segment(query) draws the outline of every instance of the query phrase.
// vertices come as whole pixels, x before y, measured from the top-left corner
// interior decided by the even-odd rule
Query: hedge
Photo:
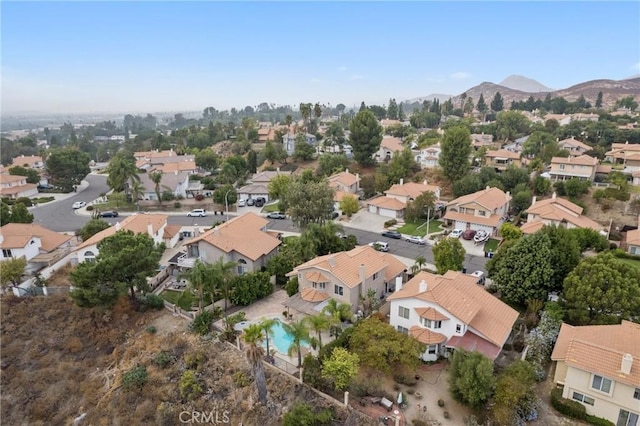
[[[598,426],[614,426],[616,425],[608,420],[587,414],[585,406],[576,401],[570,400],[562,397],[562,390],[558,388],[551,390],[551,403],[554,408],[561,413],[569,417],[570,417],[585,421],[590,424]]]

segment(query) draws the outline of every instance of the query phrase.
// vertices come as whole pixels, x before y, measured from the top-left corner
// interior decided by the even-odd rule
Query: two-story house
[[[415,161],[423,168],[434,168],[439,166],[439,157],[441,153],[441,149],[440,142],[422,149],[415,157]]]
[[[560,141],[558,141],[558,147],[569,152],[569,157],[572,158],[578,157],[585,154],[587,152],[592,150],[592,147],[586,144],[571,137]]]
[[[235,262],[237,275],[257,271],[266,266],[269,259],[276,254],[281,241],[279,232],[267,230],[268,220],[250,212],[234,218],[209,230],[187,242],[187,253],[179,259],[177,263],[179,267],[192,267],[198,259],[205,263],[212,263],[221,258],[228,262]]]
[[[36,271],[55,262],[68,253],[75,241],[74,237],[64,234],[52,231],[37,224],[10,223],[0,227],[0,247],[1,251],[0,260],[24,257],[27,262],[26,271]]]
[[[86,262],[93,262],[99,253],[98,246],[104,239],[113,235],[120,230],[126,231],[130,231],[136,234],[146,233],[153,239],[156,244],[166,243],[165,238],[164,231],[167,225],[168,216],[163,214],[134,214],[99,232],[80,244],[76,249],[78,263]]]
[[[485,162],[486,166],[492,167],[499,171],[503,171],[507,169],[507,167],[512,166],[521,167],[520,154],[504,149],[500,149],[498,150],[489,150],[485,155]]]
[[[378,162],[382,162],[389,161],[393,156],[397,152],[402,152],[405,148],[405,147],[400,139],[392,136],[383,136],[379,149],[374,155],[374,159]]]
[[[552,225],[566,227],[567,229],[578,228],[588,228],[599,232],[604,230],[604,227],[586,216],[582,215],[583,208],[563,198],[557,197],[555,191],[550,199],[538,200],[536,196],[533,197],[531,206],[527,210],[527,222],[520,227],[524,234],[532,234],[536,232],[546,225]]]
[[[287,153],[287,155],[292,156],[295,151],[295,146],[297,134],[292,132],[283,135],[283,145],[284,149]],[[309,133],[305,133],[305,139],[306,143],[313,146],[317,146],[317,139],[315,135]]]
[[[0,174],[0,196],[15,199],[22,197],[30,197],[35,196],[39,193],[36,184],[27,183],[27,177],[18,175]]]
[[[619,426],[640,426],[640,325],[623,319],[622,324],[610,325],[574,326],[563,323],[550,359],[555,362],[554,382],[562,388],[562,397],[582,403],[586,409],[587,414],[606,419]]]
[[[449,271],[443,275],[437,275],[422,271],[407,283],[397,288],[395,292],[386,299],[390,302],[390,324],[400,332],[411,335],[427,347],[421,357],[425,361],[435,361],[440,356],[448,356],[449,352],[458,348],[479,352],[493,360],[497,358],[509,336],[519,313],[477,284],[477,278],[457,271]]]
[[[13,157],[11,167],[20,166],[20,167],[36,169],[43,169],[44,165],[43,158],[40,156],[31,155],[33,156],[26,156],[22,155],[14,158]]]
[[[405,184],[402,178],[399,184],[395,184],[385,192],[385,196],[374,198],[367,201],[367,206],[368,212],[382,216],[399,219],[404,217],[408,203],[416,198],[420,195],[426,192],[432,192],[438,202],[440,195],[440,187],[433,185],[428,185],[426,181],[419,183],[410,182]]]
[[[443,218],[448,225],[452,225],[457,229],[485,230],[489,235],[497,235],[498,230],[504,222],[508,212],[511,198],[510,194],[504,192],[498,188],[487,187],[486,189],[454,199],[447,204],[447,211]]]
[[[594,180],[598,164],[598,159],[586,155],[582,155],[577,157],[553,157],[551,160],[549,173],[552,181],[562,181],[577,178],[581,180],[588,180],[593,182]]]
[[[392,255],[380,252],[369,246],[359,246],[349,251],[334,253],[318,257],[294,268],[288,277],[297,277],[299,285],[299,293],[293,296],[286,305],[304,313],[319,312],[331,297],[339,302],[351,304],[353,313],[357,312],[360,301],[360,296],[366,296],[370,289],[374,290],[378,300],[401,284],[405,278],[407,266]]]
[[[171,192],[176,197],[186,197],[190,186],[190,174],[185,172],[177,172],[177,171],[171,174],[163,174],[160,183],[160,195],[166,191]],[[144,200],[158,201],[158,197],[155,188],[155,184],[151,179],[148,173],[142,173],[138,175],[140,178],[140,183],[144,190],[139,196]]]

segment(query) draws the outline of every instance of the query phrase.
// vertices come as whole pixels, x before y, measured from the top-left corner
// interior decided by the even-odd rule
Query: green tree
[[[164,244],[157,245],[149,235],[145,233],[134,234],[133,232],[121,230],[113,235],[102,240],[98,245],[99,253],[96,257],[95,262],[82,262],[70,275],[70,280],[74,287],[71,296],[80,307],[107,306],[112,306],[120,295],[128,289],[132,300],[135,301],[135,290],[145,292],[148,288],[147,277],[151,276],[159,267],[159,261],[164,251]]]
[[[264,338],[264,332],[260,324],[252,324],[245,329],[244,332],[243,339],[246,343],[245,354],[251,366],[252,373],[257,390],[259,403],[266,405],[267,399],[267,391],[265,374],[262,359],[264,356],[264,350],[261,345]]]
[[[284,199],[287,211],[293,221],[299,228],[303,229],[310,224],[314,223],[323,224],[330,219],[334,206],[334,190],[324,182],[303,182],[299,179],[295,179],[290,184],[286,190]]]
[[[619,323],[621,319],[640,320],[640,269],[617,258],[609,252],[605,252],[593,257],[584,258],[567,277],[564,282],[562,302],[566,311],[566,318],[570,323],[575,325]]]
[[[359,206],[358,200],[355,196],[351,195],[345,195],[339,203],[340,209],[343,213],[349,217],[358,212]]]
[[[136,162],[134,156],[129,152],[125,151],[121,151],[111,158],[106,170],[108,174],[107,183],[114,192],[119,192],[126,191],[129,182],[135,181],[139,181],[138,170],[136,166]]]
[[[8,285],[17,286],[21,283],[22,276],[24,275],[27,264],[26,258],[23,255],[22,257],[6,259],[7,260],[0,261],[0,282],[3,287]]]
[[[9,168],[9,175],[15,175],[27,177],[27,183],[36,184],[40,183],[40,177],[37,171],[33,169],[20,166],[16,166]]]
[[[86,241],[94,235],[105,229],[110,227],[109,223],[101,219],[97,218],[93,218],[82,227],[76,234],[83,240],[81,241]]]
[[[46,170],[51,182],[55,185],[60,187],[65,191],[69,192],[73,190],[74,185],[79,185],[84,177],[90,173],[89,164],[91,160],[89,154],[72,147],[57,148],[50,151],[46,164]]]
[[[535,378],[533,370],[529,362],[518,360],[503,371],[497,378],[494,399],[494,403],[491,410],[491,415],[496,425],[501,425],[524,424],[526,420],[535,409],[537,398],[535,390]]]
[[[311,339],[309,335],[309,330],[305,321],[303,319],[282,324],[285,331],[291,339],[291,344],[287,351],[289,356],[297,352],[298,363],[297,367],[300,368],[302,364],[302,357],[301,348],[304,343],[310,343]]]
[[[154,184],[154,190],[158,199],[158,202],[161,206],[162,202],[162,198],[161,183],[163,177],[163,173],[161,172],[153,172],[149,174],[150,181],[151,180]]]
[[[27,207],[21,202],[18,202],[11,207],[11,211],[10,220],[11,223],[33,223],[34,219],[34,215],[28,211]]]
[[[357,376],[359,368],[359,358],[357,354],[352,354],[344,348],[337,347],[333,349],[330,357],[323,362],[322,369],[322,376],[327,379],[332,381],[336,390],[344,391],[348,388],[352,380]]]
[[[459,239],[453,238],[443,238],[434,245],[433,248],[434,261],[437,269],[437,274],[445,274],[448,270],[461,271],[464,263],[465,251]]]
[[[380,146],[382,139],[382,129],[375,116],[370,110],[365,109],[358,112],[352,121],[350,127],[350,143],[353,148],[354,156],[355,161],[362,166],[367,166],[373,164],[373,154],[377,152]]]
[[[496,92],[492,101],[491,102],[490,106],[492,111],[495,112],[499,112],[503,110],[504,106],[504,102],[500,92]]]
[[[499,256],[493,263],[492,279],[498,287],[504,300],[510,303],[525,305],[527,300],[535,299],[546,300],[554,274],[551,241],[548,235],[544,233],[536,233],[519,239],[502,254],[502,247],[498,252]]]
[[[493,364],[491,360],[478,352],[468,352],[462,349],[456,349],[451,360],[449,372],[449,379],[450,391],[457,400],[476,409],[481,408],[489,399],[493,394],[496,382],[493,372]]]
[[[436,199],[434,193],[430,191],[426,191],[421,194],[412,201],[408,202],[406,210],[405,217],[408,221],[426,220],[428,216],[433,219],[435,215],[435,203]]]
[[[409,368],[415,368],[419,361],[419,355],[424,351],[424,347],[414,338],[396,331],[393,327],[376,317],[370,317],[355,325],[351,336],[350,347],[359,358],[362,365],[387,373],[402,367]]]
[[[454,182],[460,179],[467,174],[470,166],[469,157],[472,151],[471,138],[468,128],[464,126],[455,126],[446,131],[441,144],[441,153],[439,158],[439,162],[444,174],[450,182]]]
[[[291,183],[293,178],[289,175],[279,174],[271,179],[268,185],[269,195],[270,199],[278,199],[282,200],[286,193],[287,189]]]
[[[237,191],[231,184],[224,184],[216,189],[213,193],[212,197],[214,202],[221,205],[232,205],[236,203],[238,198]]]

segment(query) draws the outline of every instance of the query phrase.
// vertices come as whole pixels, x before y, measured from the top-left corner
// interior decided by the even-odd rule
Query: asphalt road
[[[43,225],[49,229],[60,232],[73,231],[80,229],[91,217],[77,214],[71,207],[75,201],[82,201],[89,202],[99,197],[101,193],[106,193],[109,189],[106,183],[106,177],[101,175],[88,175],[85,179],[90,185],[81,192],[67,199],[44,204],[33,209],[35,222]],[[422,255],[428,263],[433,264],[434,260],[431,246],[427,245],[422,246],[404,241],[383,237],[379,233],[366,231],[354,228],[345,228],[345,233],[355,235],[359,244],[364,245],[377,241],[383,241],[389,243],[389,253],[400,256],[414,259]],[[225,216],[209,214],[206,218],[196,217],[189,217],[185,216],[170,215],[168,220],[169,224],[177,224],[185,226],[197,226],[209,227],[215,222],[225,220]],[[485,267],[487,259],[483,257],[466,255],[465,266],[468,272],[479,270],[486,272]],[[270,220],[270,229],[289,232],[300,232],[289,219],[285,220]],[[104,218],[108,222],[113,224],[122,218]],[[235,216],[230,214],[230,218]]]

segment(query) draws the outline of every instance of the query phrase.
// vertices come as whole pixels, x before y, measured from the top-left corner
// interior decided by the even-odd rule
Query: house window
[[[324,282],[312,282],[312,286],[314,289],[318,289],[325,290],[326,288],[326,283]]]
[[[334,293],[338,295],[342,296],[344,295],[343,291],[343,287],[338,285],[335,285],[334,288]]]
[[[456,333],[461,333],[462,331],[462,325],[460,324],[456,324]]]
[[[594,375],[593,378],[592,384],[592,388],[605,393],[610,393],[611,389],[611,380],[598,375]]]
[[[409,309],[401,306],[399,306],[399,313],[398,315],[402,318],[408,319],[410,318],[410,314]]]
[[[12,256],[12,250],[10,249],[2,249],[2,253],[4,258],[11,258]]]
[[[572,399],[580,402],[586,404],[593,406],[595,401],[594,399],[590,397],[577,392],[573,392]]]
[[[640,400],[640,388],[635,388],[633,396],[634,399],[636,399]]]
[[[630,412],[623,409],[620,409],[618,420],[615,426],[637,426],[638,424],[639,415],[636,413]]]
[[[436,354],[437,352],[437,345],[429,345],[428,348],[428,354]]]
[[[374,273],[373,276],[373,280],[376,280],[378,277],[378,273]]]
[[[406,328],[401,326],[397,326],[398,331],[406,335],[408,335],[408,331],[410,331]]]

